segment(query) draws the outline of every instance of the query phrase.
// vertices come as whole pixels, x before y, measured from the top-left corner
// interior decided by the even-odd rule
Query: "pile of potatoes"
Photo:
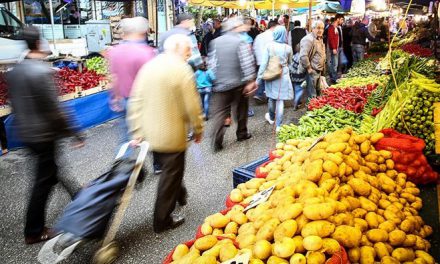
[[[422,201],[419,196],[420,190],[411,182],[407,181],[406,174],[395,172],[391,151],[375,150],[374,144],[384,137],[382,133],[357,135],[350,127],[327,135],[318,143],[309,150],[314,140],[290,140],[283,144],[278,144],[276,152],[281,156],[260,169],[266,170],[268,177],[261,179],[253,179],[236,187],[230,194],[232,202],[246,204],[250,202],[253,194],[275,185],[275,189],[267,201],[245,212],[242,206],[236,205],[226,214],[215,214],[207,217],[201,228],[201,232],[205,235],[225,236],[236,240],[241,251],[251,252],[251,264],[262,263],[310,263],[317,264],[324,263],[336,252],[340,252],[340,244],[346,249],[351,263],[435,263],[434,259],[427,253],[431,245],[426,239],[432,232],[432,228],[426,225],[418,213],[422,206]]]
[[[231,239],[225,239],[219,240],[216,236],[212,235],[208,235],[197,239],[191,247],[189,247],[185,244],[179,244],[174,250],[172,257],[172,264],[217,264],[218,261],[223,262],[229,260],[233,258],[238,254],[238,250]]]

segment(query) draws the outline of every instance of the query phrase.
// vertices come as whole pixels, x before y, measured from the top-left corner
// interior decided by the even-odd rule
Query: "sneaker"
[[[266,121],[271,125],[275,124],[274,123],[274,121],[270,119],[270,114],[268,113],[266,113],[265,116]]]
[[[276,128],[276,133],[278,133],[280,131],[281,127],[279,126],[277,127]]]
[[[154,171],[154,175],[158,175],[162,173],[162,170],[160,166],[156,164],[154,164],[153,167]]]
[[[249,109],[248,112],[248,117],[253,117],[255,114],[253,110],[251,109]]]

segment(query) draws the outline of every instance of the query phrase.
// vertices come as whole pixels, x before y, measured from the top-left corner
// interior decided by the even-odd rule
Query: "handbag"
[[[283,70],[283,66],[282,66],[280,57],[275,55],[271,55],[269,61],[265,70],[263,74],[262,79],[266,81],[270,81],[275,80],[281,78]],[[272,53],[274,53],[273,50],[273,46],[272,49]]]

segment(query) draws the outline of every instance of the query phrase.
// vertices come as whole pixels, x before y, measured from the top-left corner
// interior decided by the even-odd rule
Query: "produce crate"
[[[266,162],[270,160],[268,155],[257,160],[245,165],[239,167],[233,170],[232,175],[233,173],[233,186],[235,189],[238,184],[246,182],[251,179],[255,177],[255,171],[257,167]]]

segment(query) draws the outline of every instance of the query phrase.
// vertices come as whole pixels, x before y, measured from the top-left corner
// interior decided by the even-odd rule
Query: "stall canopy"
[[[219,7],[235,9],[247,9],[253,6],[257,9],[277,9],[302,8],[308,8],[310,0],[273,0],[251,1],[228,1],[206,0],[189,0],[188,3],[192,5],[200,6],[213,7]],[[316,6],[318,3],[318,1],[313,1],[311,6]]]

